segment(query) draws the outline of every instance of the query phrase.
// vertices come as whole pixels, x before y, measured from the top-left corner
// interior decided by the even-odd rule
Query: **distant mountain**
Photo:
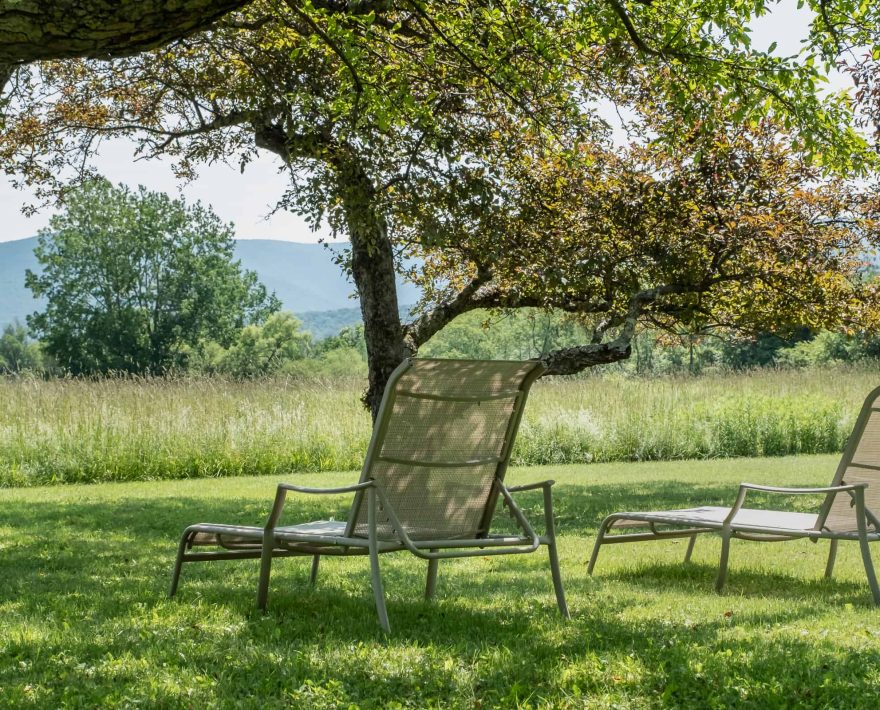
[[[302,329],[311,333],[314,339],[319,340],[337,334],[344,328],[362,323],[362,319],[359,307],[319,311],[311,311],[296,313],[297,317],[302,321]]]
[[[316,339],[335,334],[343,327],[361,322],[357,299],[352,297],[355,288],[333,261],[334,253],[346,248],[346,244],[334,245],[330,248],[317,244],[306,244],[260,239],[236,241],[235,253],[244,268],[255,271],[268,290],[276,293],[284,308],[297,314]],[[36,237],[10,242],[0,242],[0,328],[16,319],[23,322],[25,317],[42,306],[24,286],[24,274],[27,269],[38,270],[38,264],[32,252],[37,242]],[[398,283],[399,303],[414,304],[419,299],[419,290],[411,284]]]
[[[34,299],[24,283],[26,269],[38,270],[38,264],[33,252],[37,242],[35,238],[7,242],[0,242],[0,328],[17,319],[23,323],[27,315],[41,308],[43,303]]]

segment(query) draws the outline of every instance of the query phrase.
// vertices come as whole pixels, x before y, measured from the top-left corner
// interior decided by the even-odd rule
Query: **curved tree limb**
[[[591,344],[560,349],[549,353],[542,358],[542,363],[547,368],[543,376],[575,374],[593,366],[612,363],[627,359],[631,353],[631,337],[629,338],[618,338],[608,343]]]
[[[472,304],[477,291],[491,280],[491,272],[487,269],[480,266],[476,275],[457,295],[447,302],[439,305],[404,327],[405,339],[410,350],[414,352],[423,344],[459,315],[473,308]]]

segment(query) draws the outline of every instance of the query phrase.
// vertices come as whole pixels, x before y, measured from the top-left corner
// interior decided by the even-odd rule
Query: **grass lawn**
[[[650,542],[604,548],[594,579],[584,571],[597,526],[604,515],[615,510],[731,503],[739,480],[788,485],[828,484],[836,456],[548,467],[513,470],[511,483],[554,477],[563,574],[573,618],[566,624],[557,612],[545,553],[441,562],[437,599],[422,601],[426,564],[403,552],[382,557],[392,635],[381,634],[372,602],[367,559],[324,560],[316,589],[308,588],[309,558],[275,561],[267,616],[255,611],[256,560],[186,565],[178,598],[164,597],[178,535],[188,523],[207,520],[262,524],[279,477],[211,479],[0,490],[0,705],[15,707],[463,707],[806,707],[877,708],[880,703],[880,611],[872,606],[856,543],[842,543],[834,581],[822,580],[828,542],[773,544],[733,541],[728,589],[722,597],[712,593],[720,546],[716,536],[699,539],[690,566],[681,564],[686,541]],[[346,498],[294,499],[287,509],[307,519],[346,515]],[[356,474],[295,475],[304,485],[342,485]],[[539,492],[518,496],[531,518],[539,521]]]

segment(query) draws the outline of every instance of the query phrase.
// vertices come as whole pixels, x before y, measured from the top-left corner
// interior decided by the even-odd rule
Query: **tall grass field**
[[[206,379],[0,380],[0,487],[58,483],[230,476],[349,470],[360,467],[370,433],[370,420],[360,403],[362,381],[305,382],[292,379],[240,382]],[[514,456],[516,465],[531,465],[828,453],[840,451],[865,394],[880,383],[880,371],[863,367],[819,371],[767,371],[745,374],[655,379],[592,378],[538,381],[530,398]]]

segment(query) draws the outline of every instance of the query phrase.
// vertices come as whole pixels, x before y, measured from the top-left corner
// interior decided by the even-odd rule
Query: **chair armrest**
[[[810,488],[794,488],[769,486],[747,483],[742,483],[739,490],[752,490],[764,492],[787,494],[813,494],[842,492],[856,489],[857,488],[866,488],[868,484],[866,483],[847,484],[838,486],[834,486]]]
[[[343,487],[329,488],[314,488],[304,487],[283,483],[279,484],[278,488],[290,491],[309,494],[338,494],[354,492],[368,488],[375,485],[374,481],[370,480],[365,482]]]
[[[544,481],[531,483],[517,486],[507,487],[509,493],[533,490],[541,488],[549,488],[555,484],[555,480],[546,480]]]
[[[545,529],[545,536],[555,540],[555,529],[551,488],[556,482],[551,479],[507,488],[502,483],[502,491],[505,495],[504,504],[510,511],[514,518],[521,522],[520,524],[534,536],[534,532],[522,513],[509,495],[513,493],[539,489],[543,491],[543,505]]]
[[[280,517],[286,501],[287,491],[310,494],[331,494],[354,493],[369,488],[375,487],[375,482],[371,480],[367,481],[349,486],[333,488],[310,488],[298,486],[292,484],[282,483],[278,485],[275,499],[272,510],[265,526],[265,531],[270,531],[274,529]]]
[[[785,494],[812,494],[853,492],[857,499],[864,500],[864,490],[868,484],[864,483],[848,484],[836,486],[808,488],[778,487],[747,483],[741,483],[735,503],[723,523],[725,527],[729,526],[744,504],[748,491],[754,491]]]

